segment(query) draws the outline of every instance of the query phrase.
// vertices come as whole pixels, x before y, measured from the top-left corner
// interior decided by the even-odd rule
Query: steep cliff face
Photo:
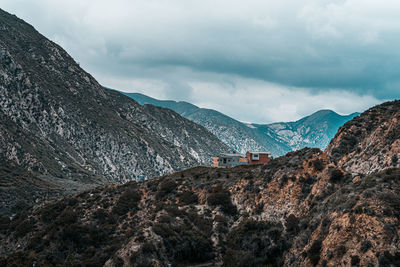
[[[231,150],[204,128],[180,116],[172,111],[160,108],[142,107],[133,100],[114,91],[106,90],[90,75],[80,68],[78,64],[60,47],[39,34],[34,28],[18,18],[0,10],[0,159],[3,165],[22,167],[40,179],[58,187],[69,189],[108,183],[120,183],[133,180],[140,175],[150,177],[157,176],[195,165],[210,164],[212,155]]]
[[[388,102],[374,107],[366,111],[340,128],[334,138],[326,149],[327,153],[331,156],[345,169],[352,173],[369,174],[376,171],[391,167],[400,167],[400,101],[396,101]]]

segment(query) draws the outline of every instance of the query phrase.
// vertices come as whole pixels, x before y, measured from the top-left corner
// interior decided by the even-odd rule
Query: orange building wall
[[[239,157],[239,162],[248,162],[247,156],[246,158],[241,157],[240,159]]]
[[[219,165],[219,160],[218,162],[219,158],[220,157],[213,157],[213,162],[212,166],[214,167],[218,167]]]
[[[258,153],[259,155],[259,160],[252,160],[252,154],[249,152],[247,152],[246,155],[246,157],[250,165],[261,164],[267,164],[271,159],[267,153]]]

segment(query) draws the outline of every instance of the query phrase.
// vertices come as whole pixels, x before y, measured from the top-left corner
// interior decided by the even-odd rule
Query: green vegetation
[[[185,224],[173,226],[169,224],[159,223],[153,226],[154,232],[162,237],[165,248],[166,247],[168,256],[173,262],[182,263],[189,263],[204,262],[213,258],[213,249],[211,240],[205,235],[200,232],[193,230],[191,225]]]
[[[341,182],[344,177],[344,176],[343,172],[337,169],[332,169],[330,172],[330,177],[329,181],[332,183],[337,183]]]
[[[282,265],[283,261],[282,255],[287,248],[287,242],[283,234],[283,230],[282,225],[264,221],[256,221],[248,219],[242,222],[229,233],[226,243],[227,248],[224,255],[224,266],[278,266]]]
[[[219,184],[213,188],[211,193],[208,195],[207,200],[208,205],[213,206],[219,206],[224,213],[231,215],[236,215],[237,211],[236,207],[232,204],[230,197],[230,192],[225,188],[221,185]]]
[[[113,209],[113,213],[117,214],[118,215],[123,215],[130,211],[134,212],[138,209],[138,204],[141,198],[141,195],[136,188],[130,188],[123,193],[122,193]]]
[[[313,265],[316,266],[320,260],[320,256],[322,245],[322,241],[320,240],[315,240],[310,247],[307,252],[307,255]]]

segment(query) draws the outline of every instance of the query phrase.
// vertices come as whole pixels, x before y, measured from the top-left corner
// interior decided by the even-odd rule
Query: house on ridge
[[[220,154],[220,155],[213,158],[213,161],[212,166],[215,167],[232,167],[240,165],[250,165],[263,164],[267,164],[271,159],[268,152],[247,152],[245,156],[242,155],[237,153],[226,153]]]

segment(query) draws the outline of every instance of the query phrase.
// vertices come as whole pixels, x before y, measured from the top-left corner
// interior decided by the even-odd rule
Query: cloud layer
[[[342,113],[361,111],[373,104],[400,97],[400,53],[398,49],[400,42],[400,2],[392,0],[373,1],[369,0],[239,1],[229,0],[213,1],[205,0],[201,1],[119,0],[110,1],[0,0],[2,8],[17,15],[32,24],[49,38],[61,44],[87,70],[106,86],[127,91],[139,91],[155,97],[190,101],[203,106],[217,109],[241,120],[260,122],[296,119],[322,108],[330,108]],[[254,115],[243,114],[243,107]]]

